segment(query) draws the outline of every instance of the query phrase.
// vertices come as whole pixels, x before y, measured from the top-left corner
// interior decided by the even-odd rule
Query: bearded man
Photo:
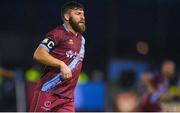
[[[86,28],[85,23],[84,8],[82,4],[75,2],[69,2],[64,4],[61,10],[61,16],[64,23],[63,25],[57,27],[49,32],[44,39],[40,44],[34,53],[34,59],[41,63],[41,64],[45,65],[45,70],[41,79],[38,83],[36,90],[34,92],[34,96],[30,106],[30,111],[33,112],[75,112],[74,103],[74,90],[81,70],[85,49],[84,51],[85,40],[82,34]]]

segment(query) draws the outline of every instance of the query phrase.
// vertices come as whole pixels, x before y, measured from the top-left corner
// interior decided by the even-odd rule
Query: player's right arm
[[[62,61],[52,56],[49,52],[49,51],[55,47],[55,43],[50,39],[46,38],[45,40],[51,40],[49,41],[45,41],[41,43],[34,53],[34,54],[33,58],[42,64],[46,65],[47,66],[56,67],[60,68],[60,72],[61,72],[65,75],[63,76],[65,80],[66,79],[72,77],[72,74],[70,68]]]

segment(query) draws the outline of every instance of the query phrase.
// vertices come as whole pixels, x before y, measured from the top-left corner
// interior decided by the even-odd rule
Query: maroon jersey
[[[164,78],[166,77],[160,74],[158,74],[158,75],[154,77],[151,81],[152,86],[155,88],[155,92],[152,93],[148,92],[144,95],[140,104],[141,110],[145,112],[149,111],[153,112],[157,112],[161,111],[160,102],[159,104],[159,99],[161,95],[162,94],[166,92],[169,86],[169,83],[167,78]]]
[[[150,99],[151,98],[152,103],[158,101],[159,98],[161,94],[165,93],[168,89],[169,85],[169,83],[168,79],[164,76],[160,74],[159,74],[153,78],[151,82],[154,88],[155,88],[155,92],[154,92],[149,95],[151,95]]]
[[[40,45],[41,46],[42,46],[54,57],[62,61],[67,65],[69,66],[72,72],[72,77],[69,79],[61,81],[61,83],[59,82],[60,80],[59,76],[56,76],[60,73],[61,73],[59,68],[51,67],[46,67],[43,76],[38,84],[38,90],[44,91],[55,94],[59,95],[59,96],[68,98],[73,99],[74,97],[74,91],[81,69],[82,65],[82,61],[84,57],[84,45],[85,41],[82,35],[80,34],[79,34],[76,36],[71,32],[68,30],[65,24],[61,25],[63,26],[59,26],[48,33],[46,37],[42,42]],[[46,88],[50,85],[53,85],[53,87],[50,87],[51,89]]]

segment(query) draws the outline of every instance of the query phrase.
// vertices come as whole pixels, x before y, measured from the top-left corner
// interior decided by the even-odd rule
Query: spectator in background
[[[103,73],[100,69],[96,69],[92,71],[92,81],[95,82],[103,82],[104,78],[103,79],[104,75]]]
[[[3,67],[0,67],[0,112],[15,111],[16,107],[17,106],[14,106],[16,101],[15,100],[14,82],[15,72],[13,70],[7,69]]]
[[[78,84],[87,84],[89,82],[89,78],[87,73],[85,72],[81,72],[78,79]]]
[[[117,81],[117,85],[119,88],[120,89],[126,90],[133,89],[134,89],[135,79],[135,72],[132,70],[124,70],[119,77]]]
[[[31,100],[33,99],[34,90],[35,90],[37,83],[40,79],[42,74],[41,70],[39,65],[35,65],[35,63],[30,69],[26,70],[25,74],[26,86],[26,99],[27,103],[26,101],[27,107],[28,110],[30,107]]]
[[[115,102],[116,108],[116,112],[133,112],[137,111],[138,107],[138,103],[139,103],[137,96],[135,92],[130,90],[130,91],[125,92],[121,93],[119,93],[116,95]]]
[[[162,111],[161,107],[160,106],[160,100],[167,100],[172,98],[173,96],[168,94],[169,82],[171,78],[175,76],[175,70],[176,66],[174,62],[170,60],[166,60],[162,63],[161,72],[159,73],[155,73],[154,77],[153,75],[149,73],[144,73],[144,75],[142,77],[143,81],[147,88],[147,92],[144,95],[141,101],[140,106],[140,111],[149,112],[158,112]]]
[[[134,90],[136,86],[135,85],[135,74],[133,70],[124,70],[119,77],[116,84],[118,92],[115,95],[114,103],[115,105],[115,111],[118,112],[130,112],[137,111],[138,105],[139,102],[136,94],[137,92]]]
[[[0,67],[0,76],[7,77],[7,78],[11,78],[15,76],[15,72],[12,70],[10,70]]]

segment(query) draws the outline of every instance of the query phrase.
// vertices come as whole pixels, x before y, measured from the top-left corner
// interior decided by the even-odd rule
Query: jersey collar
[[[67,27],[65,23],[64,22],[63,26],[67,32],[71,32],[70,31]]]
[[[67,32],[75,36],[67,27],[65,23],[64,22],[63,26]],[[81,33],[77,33],[77,37],[76,35],[77,38],[80,34]]]

